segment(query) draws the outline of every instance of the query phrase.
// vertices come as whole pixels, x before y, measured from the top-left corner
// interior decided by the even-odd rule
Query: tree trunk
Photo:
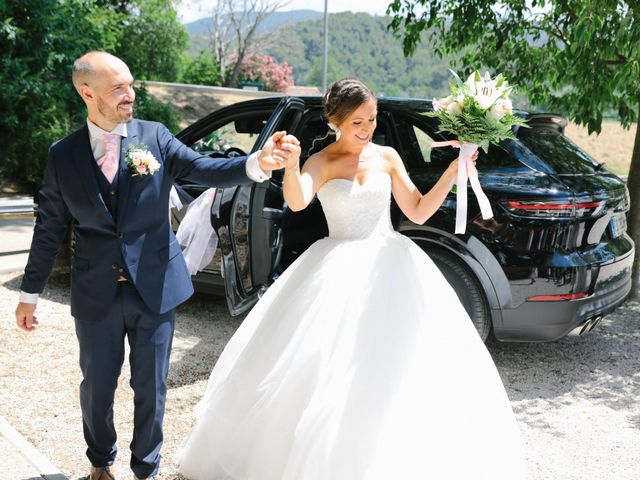
[[[629,171],[627,184],[630,195],[630,209],[628,213],[628,233],[636,245],[636,253],[633,265],[632,278],[632,288],[628,298],[636,300],[640,299],[640,256],[637,251],[640,247],[640,110],[638,120],[631,163]]]
[[[239,53],[236,61],[233,65],[233,67],[230,74],[226,77],[225,82],[225,87],[238,88],[238,81],[240,73],[240,69],[244,60],[245,54],[243,49],[242,53]]]

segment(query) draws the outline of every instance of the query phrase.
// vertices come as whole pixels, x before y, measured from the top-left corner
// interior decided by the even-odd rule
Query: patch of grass
[[[599,135],[593,134],[589,136],[587,128],[570,123],[565,130],[565,135],[599,162],[605,162],[607,169],[615,174],[624,176],[628,175],[634,143],[636,131],[635,125],[628,129],[624,129],[617,121],[607,120],[602,123],[602,130]]]

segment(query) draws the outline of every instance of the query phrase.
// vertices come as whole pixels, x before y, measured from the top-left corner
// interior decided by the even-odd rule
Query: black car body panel
[[[566,119],[556,115],[518,112],[529,121],[530,129],[518,129],[518,140],[508,140],[479,155],[478,167],[481,184],[493,207],[494,218],[483,221],[473,195],[469,195],[467,232],[461,236],[453,233],[456,201],[452,193],[425,225],[417,225],[406,219],[394,201],[391,208],[392,225],[429,253],[443,252],[470,272],[481,286],[489,312],[494,336],[500,340],[539,341],[556,339],[575,331],[588,330],[623,301],[630,288],[631,269],[635,248],[626,231],[625,215],[630,205],[625,183],[563,136]],[[280,273],[315,241],[329,233],[320,203],[315,201],[302,212],[291,212],[283,202],[281,172],[275,172],[272,179],[263,183],[218,191],[212,210],[212,223],[219,237],[220,257],[193,279],[197,288],[220,292],[223,283],[216,263],[223,264],[225,292],[232,314],[245,313]],[[285,129],[300,138],[302,150],[301,162],[331,142],[321,108],[321,97],[273,97],[248,101],[219,110],[181,132],[177,137],[191,146],[221,126],[233,123],[237,132],[251,132],[258,137],[250,150],[256,151],[276,129]],[[454,149],[431,149],[429,141],[449,139],[438,132],[435,120],[420,114],[430,110],[429,101],[410,99],[378,99],[378,125],[372,141],[394,147],[405,161],[408,173],[421,192],[429,191],[456,154]],[[183,186],[197,195],[197,186]]]

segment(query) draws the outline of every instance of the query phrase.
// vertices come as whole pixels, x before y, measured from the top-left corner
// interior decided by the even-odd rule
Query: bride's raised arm
[[[452,183],[457,179],[458,158],[454,160],[445,171],[437,182],[424,196],[413,183],[408,174],[402,160],[396,150],[390,147],[384,147],[383,152],[384,157],[391,164],[392,192],[398,205],[407,218],[417,224],[423,224],[439,209],[450,191]]]
[[[287,159],[285,167],[284,180],[284,198],[287,203],[289,208],[293,211],[300,211],[307,207],[314,197],[320,187],[322,180],[322,170],[321,166],[323,163],[322,154],[314,154],[306,161],[302,171],[300,171],[299,158],[299,152],[298,155],[290,155]]]

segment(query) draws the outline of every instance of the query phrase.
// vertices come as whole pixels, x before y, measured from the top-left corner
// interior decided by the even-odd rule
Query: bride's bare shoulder
[[[328,167],[333,163],[340,160],[341,156],[339,152],[335,149],[333,144],[326,147],[322,150],[310,156],[305,163],[305,165],[311,162],[311,165],[317,166]]]
[[[402,162],[402,161],[398,153],[393,147],[387,146],[382,146],[374,144],[371,144],[376,150],[387,167],[392,170],[398,167]]]
[[[304,163],[302,171],[307,172],[313,171],[318,172],[322,174],[326,171],[329,161],[329,157],[324,149],[322,151],[312,154]]]

